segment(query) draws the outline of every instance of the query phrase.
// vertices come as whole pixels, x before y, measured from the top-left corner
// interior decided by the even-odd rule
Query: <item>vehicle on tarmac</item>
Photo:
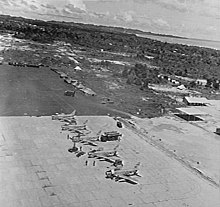
[[[68,90],[64,92],[65,97],[66,96],[70,96],[74,97],[76,92],[75,90],[73,91]]]
[[[106,171],[106,178],[114,179],[117,183],[117,181],[121,181],[121,182],[123,181],[128,182],[134,184],[138,184],[138,181],[135,179],[130,177],[132,176],[136,176],[141,177],[138,173],[138,169],[140,165],[140,162],[139,162],[133,167],[135,168],[129,169],[113,169]]]
[[[58,114],[58,113],[54,115],[52,115],[52,120],[62,120],[68,118],[73,118],[75,116],[76,112],[76,111],[75,109],[72,113],[68,114],[63,114],[65,113]]]
[[[118,140],[119,142],[121,135],[122,137],[122,134],[116,131],[112,131],[108,132],[104,132],[101,136],[100,139],[100,141],[104,142],[109,141],[117,141]]]

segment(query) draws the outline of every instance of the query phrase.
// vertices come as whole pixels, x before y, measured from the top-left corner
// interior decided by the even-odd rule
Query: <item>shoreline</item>
[[[183,45],[190,46],[196,46],[196,47],[212,49],[216,50],[220,50],[220,46],[220,41],[210,40],[199,39],[191,38],[183,38],[169,37],[153,35],[144,35],[136,34],[137,37],[147,38],[163,42],[167,42],[167,43]],[[199,42],[200,41],[201,43],[205,43],[209,44],[210,43],[215,44],[215,43],[219,45],[219,46],[215,47],[216,46],[206,45],[197,43],[195,42]],[[187,41],[192,41],[192,43],[187,43]]]

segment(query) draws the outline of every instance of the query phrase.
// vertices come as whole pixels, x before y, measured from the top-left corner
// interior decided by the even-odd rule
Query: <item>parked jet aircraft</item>
[[[65,122],[69,124],[76,124],[76,119],[73,117],[67,117],[69,118],[64,118],[60,119],[61,122]]]
[[[97,134],[96,136],[86,137],[81,137],[81,141],[79,142],[89,144],[95,146],[96,146],[98,145],[94,142],[99,141],[101,132],[101,129]]]
[[[122,160],[115,157],[108,157],[102,156],[97,158],[101,161],[106,161],[112,164],[112,166],[114,166],[118,169],[120,169],[123,165],[123,161]]]
[[[78,130],[75,130],[76,136],[72,136],[72,137],[68,135],[67,134],[67,139],[71,139],[72,141],[72,139],[76,140],[77,138],[78,142],[85,143],[95,146],[97,146],[97,144],[93,142],[95,142],[99,140],[99,135],[101,132],[101,131],[97,133],[97,136],[85,137],[81,137],[86,135],[85,132],[82,132]],[[89,132],[90,134],[90,131]],[[88,135],[88,132],[87,133]]]
[[[88,157],[91,158],[102,158],[106,159],[104,158],[109,157],[117,156],[115,157],[119,156],[117,154],[116,148],[117,149],[119,145],[118,145],[111,151],[106,151],[102,150],[100,151],[88,152]]]
[[[121,170],[114,169],[106,171],[106,178],[116,179],[115,180],[115,181],[119,181],[120,180],[132,183],[133,184],[138,184],[137,180],[133,179],[135,178],[130,178],[130,176],[137,176],[141,177],[140,176],[138,173],[138,167],[140,166],[140,162],[138,163],[133,167],[135,168],[129,169],[119,169]]]
[[[72,113],[68,114],[64,114],[64,113],[52,115],[52,120],[61,120],[67,118],[71,118],[75,116],[76,112],[76,111],[75,109]]]
[[[86,123],[89,121],[87,120],[81,125],[67,124],[66,124],[62,126],[61,125],[62,130],[74,131],[77,130],[87,130],[86,127]]]

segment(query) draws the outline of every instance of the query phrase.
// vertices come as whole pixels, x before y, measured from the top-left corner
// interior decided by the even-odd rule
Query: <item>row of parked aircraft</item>
[[[76,135],[69,135],[66,137],[74,142],[74,148],[76,142],[90,145],[98,147],[98,141],[102,141],[101,137],[102,137],[106,138],[103,140],[107,141],[120,140],[117,138],[121,136],[121,134],[115,131],[109,132],[104,132],[102,135],[102,130],[98,131],[96,136],[86,136],[85,132],[87,129],[87,125],[88,120],[86,120],[83,124],[79,125],[76,124],[75,116],[76,112],[76,110],[69,114],[57,114],[52,116],[53,121],[54,120],[59,120],[66,123],[62,126],[62,130],[68,130],[68,131],[76,133]],[[129,169],[124,169],[122,160],[120,159],[118,154],[117,149],[120,145],[118,143],[114,148],[113,150],[105,150],[102,148],[95,149],[88,152],[88,158],[95,158],[100,160],[101,161],[107,161],[111,163],[116,168],[106,171],[106,178],[114,179],[116,181],[125,181],[134,184],[138,184],[138,181],[134,178],[131,177],[134,176],[140,176],[138,173],[138,169],[141,163],[137,163],[133,168]]]
[[[118,155],[117,148],[120,146],[118,145],[112,150],[105,151],[103,150],[97,150],[89,152],[88,153],[88,157],[91,158],[96,158],[100,160],[104,160],[109,162],[112,163],[115,168],[111,170],[106,171],[106,178],[110,178],[115,180],[116,181],[125,181],[134,184],[138,184],[138,181],[130,176],[140,176],[138,173],[140,162],[136,164],[133,168],[124,169],[123,166],[122,160],[117,158],[120,156]]]

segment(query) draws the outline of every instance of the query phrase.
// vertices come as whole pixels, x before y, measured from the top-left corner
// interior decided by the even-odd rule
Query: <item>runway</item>
[[[55,73],[48,68],[17,67],[13,66],[5,65],[0,65],[0,98],[1,102],[0,107],[0,116],[46,116],[51,115],[57,113],[71,113],[75,108],[77,111],[77,115],[104,115],[108,114],[116,115],[125,116],[123,113],[117,112],[99,103],[99,99],[96,97],[92,97],[86,96],[80,92],[77,92],[75,97],[64,96],[64,90],[74,90],[73,86],[66,83]]]

